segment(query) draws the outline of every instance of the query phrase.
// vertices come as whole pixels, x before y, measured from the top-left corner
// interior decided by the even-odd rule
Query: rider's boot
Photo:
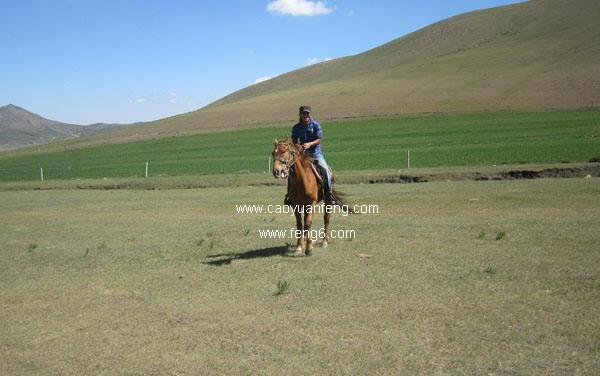
[[[323,179],[323,180],[324,201],[326,205],[333,205],[337,204],[336,200],[334,194],[333,196],[332,187],[328,184],[327,179]]]

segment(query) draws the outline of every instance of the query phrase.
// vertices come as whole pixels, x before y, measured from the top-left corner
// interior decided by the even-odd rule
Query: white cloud
[[[355,15],[355,12],[353,11],[349,11],[351,12],[347,13],[347,16],[351,17]]]
[[[313,16],[327,14],[331,13],[333,9],[327,8],[326,3],[321,1],[293,0],[276,0],[268,3],[267,8],[268,11],[283,15],[304,16]]]
[[[270,76],[260,77],[255,80],[254,83],[255,84],[266,81],[275,77],[277,77],[277,75],[273,76]]]
[[[306,61],[306,65],[310,65],[314,64],[318,62],[318,58],[316,57],[312,57],[314,58],[308,58]]]
[[[172,104],[176,104],[177,102],[177,94],[175,93],[170,93],[170,99],[167,101]]]
[[[327,57],[323,60],[326,61],[330,61],[334,59],[330,57]]]
[[[142,103],[144,103],[148,101],[148,99],[146,98],[138,98],[134,101],[141,104]]]

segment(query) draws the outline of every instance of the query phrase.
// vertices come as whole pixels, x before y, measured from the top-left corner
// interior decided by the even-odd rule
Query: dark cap
[[[300,114],[304,112],[310,112],[308,113],[312,112],[310,106],[302,106],[299,108],[299,112]]]

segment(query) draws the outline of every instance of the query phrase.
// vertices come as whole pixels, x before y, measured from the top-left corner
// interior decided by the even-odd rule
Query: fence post
[[[144,177],[147,178],[148,176],[148,162],[146,162],[145,167],[145,173]]]
[[[410,166],[410,151],[408,148],[407,155],[407,167],[409,170]]]
[[[40,177],[42,183],[44,180],[43,172],[43,168],[40,168]]]
[[[270,176],[271,172],[271,158],[273,157],[269,156],[268,163],[268,173]]]

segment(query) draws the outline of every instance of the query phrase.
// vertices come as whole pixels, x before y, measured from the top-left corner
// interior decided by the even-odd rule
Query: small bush
[[[286,281],[281,281],[281,280],[277,282],[277,292],[275,293],[276,297],[278,295],[283,295],[288,293],[290,288],[290,282]]]

